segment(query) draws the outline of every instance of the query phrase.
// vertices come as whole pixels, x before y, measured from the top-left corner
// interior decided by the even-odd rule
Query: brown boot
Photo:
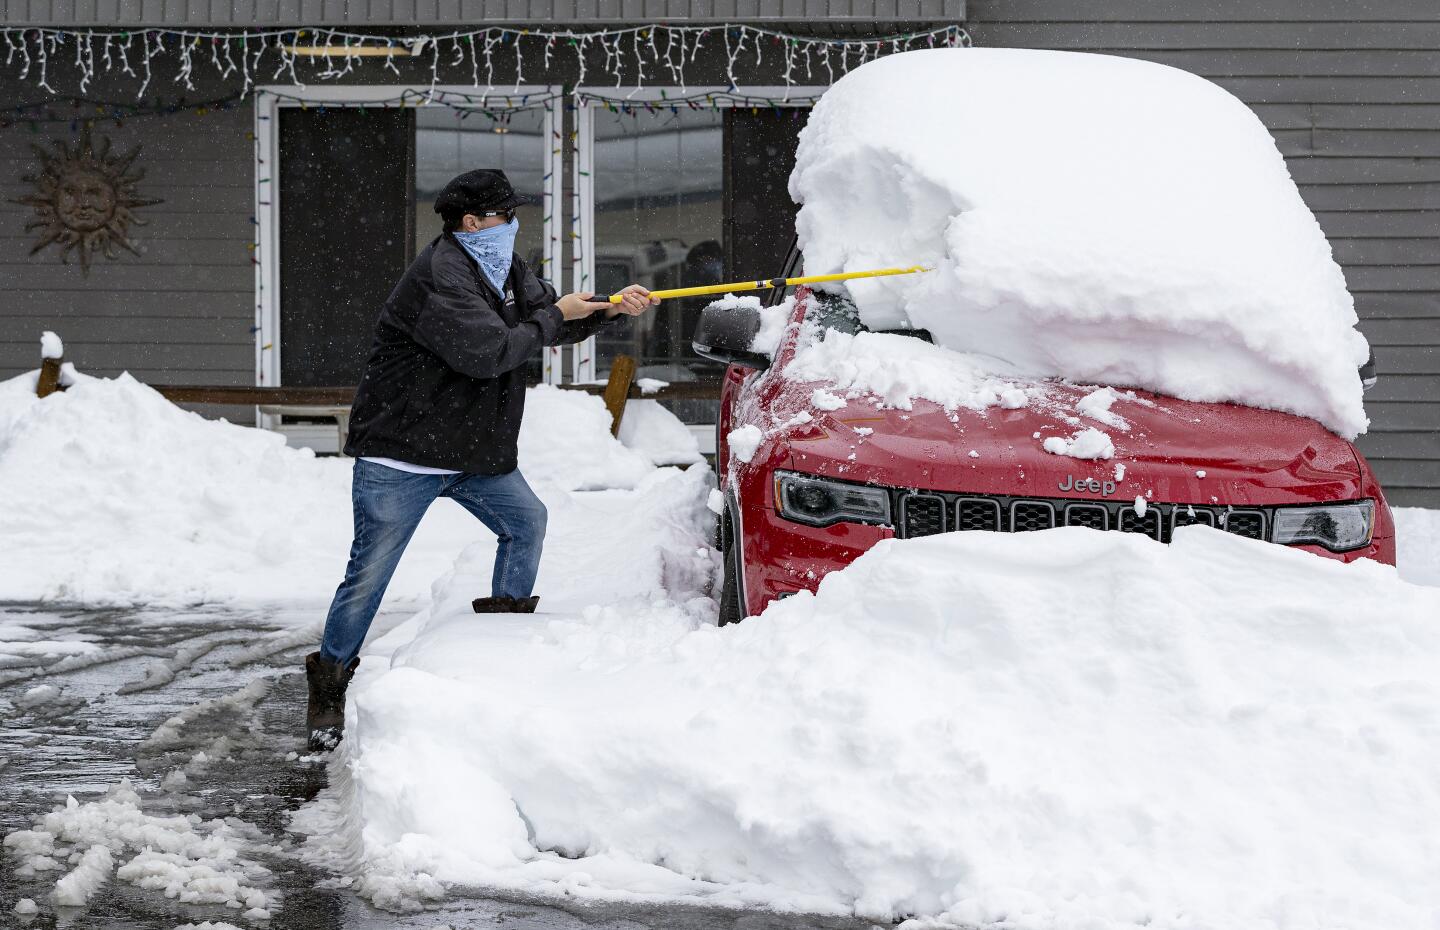
[[[519,598],[514,601],[515,605],[514,612],[531,614],[535,613],[539,600],[539,596],[530,596],[532,597]]]
[[[472,607],[475,613],[507,613],[516,612],[516,600],[510,596],[481,597],[472,601]]]
[[[310,752],[331,751],[339,742],[343,733],[346,691],[360,660],[355,658],[345,667],[325,659],[317,651],[306,656],[305,662],[309,693],[306,724]]]

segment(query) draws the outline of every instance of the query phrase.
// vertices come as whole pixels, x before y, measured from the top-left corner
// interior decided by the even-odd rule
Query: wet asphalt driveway
[[[85,908],[56,908],[49,896],[58,873],[18,876],[12,855],[0,856],[0,926],[110,930],[164,930],[207,920],[275,930],[379,930],[383,928],[561,928],[707,930],[713,928],[867,930],[871,922],[694,907],[598,905],[487,894],[481,889],[454,889],[445,903],[421,913],[395,914],[377,910],[341,885],[338,877],[305,864],[294,852],[298,838],[286,833],[287,816],[326,785],[324,761],[307,761],[297,725],[304,713],[304,683],[300,662],[317,633],[271,614],[241,611],[72,610],[0,604],[0,626],[18,623],[57,641],[89,640],[99,648],[80,656],[0,668],[0,834],[32,827],[32,818],[73,797],[85,803],[125,778],[141,793],[146,814],[198,814],[205,819],[231,817],[257,828],[268,851],[257,854],[281,902],[269,922],[249,923],[225,907],[184,905],[112,877]],[[220,700],[266,678],[263,696],[256,702]],[[155,740],[157,728],[179,713],[186,719],[177,736]],[[17,900],[28,897],[40,904],[40,915],[24,919],[11,912]],[[42,685],[54,686],[43,703],[25,707],[25,694]],[[186,778],[161,785],[167,774],[184,767]],[[409,612],[381,616],[377,623],[390,626]],[[194,765],[195,753],[206,752],[210,762]]]

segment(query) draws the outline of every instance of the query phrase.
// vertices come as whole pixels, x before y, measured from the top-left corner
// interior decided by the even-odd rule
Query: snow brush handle
[[[650,296],[661,299],[709,295],[770,288],[874,277],[902,275],[930,271],[927,267],[913,266],[905,268],[892,268],[786,278],[777,278],[651,291]],[[623,294],[614,294],[602,299],[617,305],[623,300]]]

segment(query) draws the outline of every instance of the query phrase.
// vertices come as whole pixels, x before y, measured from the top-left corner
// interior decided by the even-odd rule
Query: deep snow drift
[[[343,575],[351,537],[350,462],[289,448],[280,435],[206,419],[179,408],[126,374],[112,380],[73,375],[70,390],[37,400],[33,372],[0,384],[0,599],[108,605],[176,606],[210,602],[316,604],[323,607]],[[657,462],[699,461],[689,430],[654,401],[637,402],[624,423],[629,446],[609,436],[609,417],[599,397],[539,386],[530,390],[519,445],[520,466],[539,495],[552,507],[552,535],[563,536],[574,492],[648,486]],[[423,600],[434,578],[451,567],[457,552],[473,542],[493,550],[493,535],[455,504],[439,500],[429,512],[402,560],[388,595],[390,600]]]
[[[1017,927],[1279,928],[1428,926],[1440,904],[1440,779],[1440,623],[1440,590],[1407,585],[1378,563],[1347,565],[1201,528],[1183,529],[1170,547],[1137,536],[1072,528],[1025,535],[957,534],[882,543],[847,569],[736,627],[714,628],[674,601],[699,575],[673,579],[662,601],[633,600],[575,615],[475,618],[465,585],[439,584],[434,609],[378,644],[356,680],[333,796],[300,819],[332,861],[363,872],[362,891],[393,907],[435,896],[450,881],[599,897],[681,898]]]
[[[1348,439],[1366,429],[1358,370],[1368,353],[1344,279],[1319,226],[1302,200],[1268,131],[1244,104],[1214,84],[1177,69],[1128,58],[1049,51],[986,48],[921,50],[877,59],[843,76],[819,101],[803,131],[789,191],[801,207],[797,225],[808,274],[912,264],[934,266],[930,273],[851,282],[851,287],[871,328],[922,326],[951,348],[989,356],[992,372],[1146,388],[1196,401],[1230,401],[1311,416]]]
[[[1411,583],[1440,586],[1440,510],[1414,507],[1394,507],[1392,513],[1396,524],[1397,544],[1397,567],[1401,576]]]

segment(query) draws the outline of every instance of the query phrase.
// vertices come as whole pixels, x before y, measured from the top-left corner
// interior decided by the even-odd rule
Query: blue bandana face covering
[[[473,232],[456,231],[452,234],[477,262],[486,278],[502,296],[514,253],[514,245],[519,227],[518,217],[504,224]]]

